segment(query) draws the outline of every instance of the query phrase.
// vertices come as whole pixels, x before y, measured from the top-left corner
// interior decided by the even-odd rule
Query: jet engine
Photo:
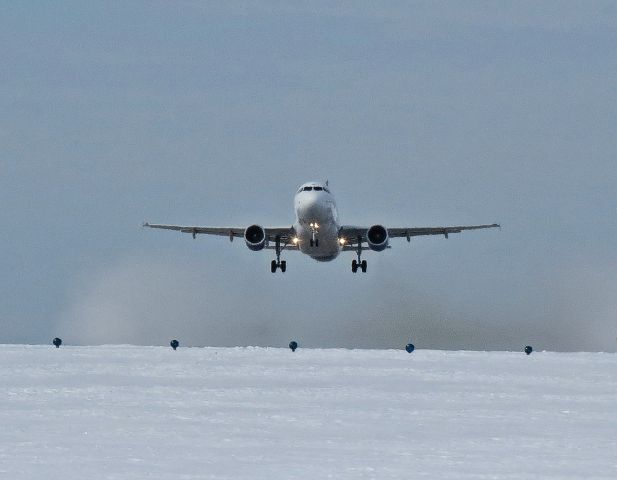
[[[388,243],[388,231],[384,226],[380,225],[373,225],[368,229],[367,234],[367,242],[370,249],[376,251],[383,251],[387,247]]]
[[[246,244],[249,249],[253,251],[257,251],[261,250],[265,247],[266,241],[266,235],[265,231],[262,226],[256,225],[252,225],[245,229],[244,237]]]

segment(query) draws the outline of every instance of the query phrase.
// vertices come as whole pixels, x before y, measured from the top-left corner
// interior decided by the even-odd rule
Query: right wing
[[[145,222],[142,227],[178,231],[182,233],[189,233],[195,238],[197,234],[202,234],[229,237],[231,241],[236,237],[243,237],[246,228],[236,227],[217,227],[195,226],[168,225],[166,224],[152,224]],[[264,227],[267,240],[274,242],[278,236],[282,243],[291,243],[292,239],[295,235],[295,230],[291,227]]]

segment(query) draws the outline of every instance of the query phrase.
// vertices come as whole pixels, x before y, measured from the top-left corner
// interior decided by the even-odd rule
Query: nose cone
[[[300,198],[296,204],[296,212],[298,220],[301,224],[308,226],[312,223],[317,223],[319,227],[324,227],[337,221],[336,210],[334,202],[327,196],[318,194],[310,196],[308,195],[304,198]]]
[[[296,198],[296,210],[298,218],[301,223],[310,223],[321,220],[323,213],[323,207],[319,201],[319,196],[313,192],[303,192]]]

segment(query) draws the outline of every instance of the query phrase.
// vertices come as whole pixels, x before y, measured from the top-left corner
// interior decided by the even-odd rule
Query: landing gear
[[[319,224],[315,223],[310,223],[309,225],[312,235],[309,241],[310,248],[311,247],[319,247],[319,241],[316,237],[319,231]]]
[[[366,273],[367,269],[367,262],[366,260],[358,261],[354,259],[353,261],[352,259],[352,272],[355,273],[359,270],[357,269],[360,268],[363,273]]]
[[[276,260],[271,260],[271,273],[275,273],[279,267],[282,273],[286,272],[286,261],[281,261],[280,258],[281,252],[285,247],[285,245],[281,246],[280,236],[275,237],[275,244]]]
[[[359,267],[364,274],[367,270],[367,260],[361,260],[362,244],[362,238],[358,236],[357,243],[357,248],[356,252],[358,257],[356,261],[355,258],[352,262],[352,273],[356,273]]]
[[[286,270],[286,261],[281,261],[277,262],[276,260],[272,260],[271,265],[271,273],[275,273],[279,267],[283,274]]]

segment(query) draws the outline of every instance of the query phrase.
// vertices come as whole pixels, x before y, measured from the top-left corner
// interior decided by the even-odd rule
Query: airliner
[[[327,183],[309,182],[300,186],[294,198],[296,222],[290,227],[266,227],[256,224],[245,227],[224,227],[188,226],[144,223],[143,227],[177,231],[190,234],[195,238],[199,234],[226,236],[232,241],[237,237],[242,237],[250,250],[257,251],[265,249],[274,250],[276,257],[271,263],[271,272],[275,273],[279,268],[282,273],[286,271],[286,261],[281,259],[282,252],[286,250],[297,250],[320,262],[332,261],[343,251],[354,251],[358,257],[351,262],[352,273],[356,273],[359,269],[365,274],[367,270],[367,261],[361,259],[362,253],[367,250],[381,252],[390,247],[389,242],[391,238],[406,238],[409,243],[412,237],[428,235],[443,235],[446,239],[450,233],[458,233],[467,230],[498,228],[500,224],[440,227],[388,227],[378,224],[366,227],[340,224],[335,200]]]

